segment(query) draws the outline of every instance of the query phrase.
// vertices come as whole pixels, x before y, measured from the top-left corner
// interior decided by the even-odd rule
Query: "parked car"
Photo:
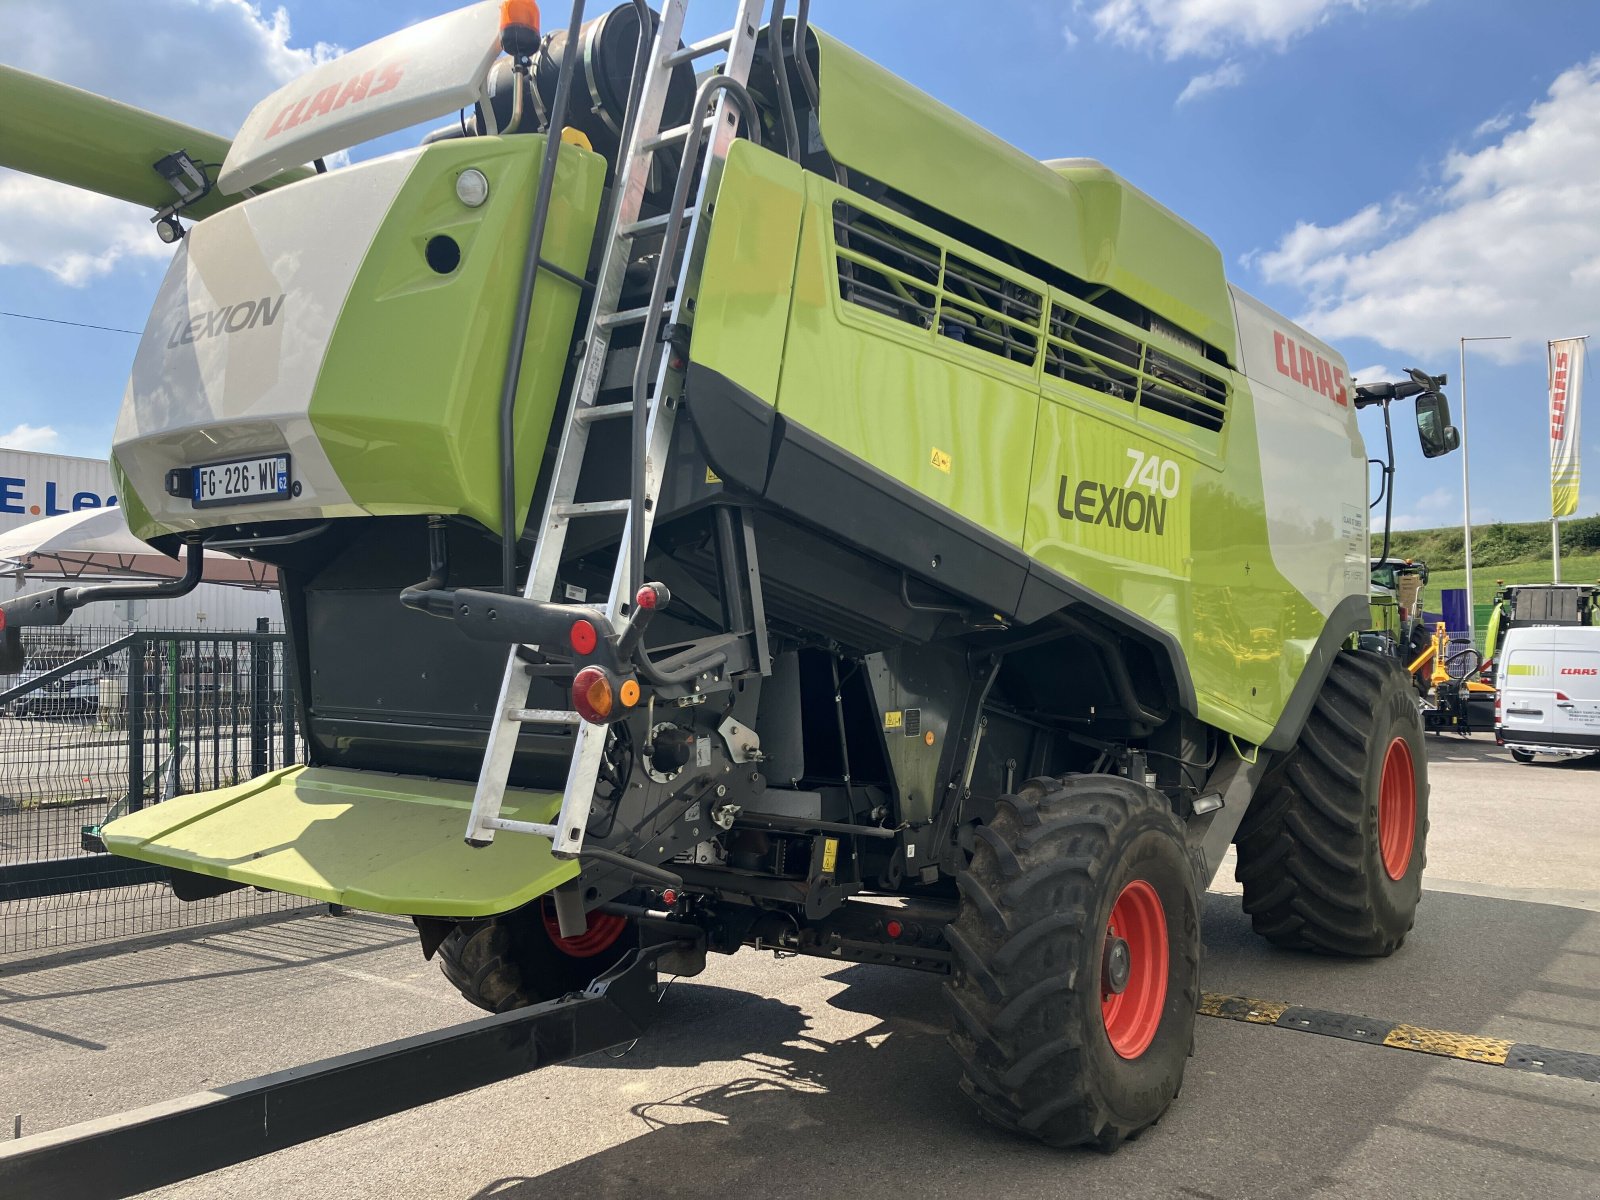
[[[108,664],[102,663],[78,670],[25,691],[8,705],[11,714],[18,717],[56,717],[89,715],[97,711],[99,702],[99,679]],[[35,654],[29,658],[10,687],[25,686],[72,662],[78,656],[69,652],[52,651]]]

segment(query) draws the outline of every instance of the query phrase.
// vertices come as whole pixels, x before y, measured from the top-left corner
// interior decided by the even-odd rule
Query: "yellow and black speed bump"
[[[1600,1055],[1551,1048],[1441,1030],[1279,1002],[1205,992],[1198,1009],[1202,1015],[1317,1034],[1376,1045],[1589,1082],[1600,1083]]]

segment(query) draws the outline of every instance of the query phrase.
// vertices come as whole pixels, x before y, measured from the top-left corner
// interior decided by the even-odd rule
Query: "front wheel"
[[[1248,809],[1237,835],[1237,877],[1244,887],[1244,907],[1257,933],[1281,946],[1347,956],[1387,956],[1400,946],[1414,923],[1424,866],[1429,785],[1421,722],[1404,670],[1390,661],[1366,652],[1345,650],[1335,660],[1296,745],[1271,771]]]
[[[978,828],[973,860],[959,878],[961,897],[957,920],[947,930],[955,961],[947,989],[956,1017],[950,1041],[964,1067],[963,1087],[994,1124],[1055,1146],[1091,1145],[1109,1151],[1155,1122],[1177,1094],[1192,1045],[1199,984],[1199,900],[1181,829],[1165,798],[1154,789],[1117,777],[1088,775],[1027,781],[1016,795],[1000,798],[994,820]]]

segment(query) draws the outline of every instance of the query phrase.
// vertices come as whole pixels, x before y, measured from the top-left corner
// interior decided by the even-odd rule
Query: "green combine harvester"
[[[680,976],[745,947],[944,973],[965,1088],[989,1120],[1050,1144],[1114,1147],[1156,1121],[1180,1089],[1200,995],[1200,898],[1232,843],[1254,928],[1276,945],[1353,957],[1390,955],[1412,927],[1424,861],[1429,786],[1417,702],[1397,657],[1355,648],[1371,622],[1368,463],[1356,411],[1412,399],[1427,456],[1455,448],[1441,377],[1356,387],[1339,353],[1228,283],[1212,241],[1094,160],[1035,161],[777,5],[742,0],[729,35],[683,46],[685,0],[631,4],[544,36],[532,3],[479,4],[423,22],[318,67],[259,104],[231,142],[9,69],[0,74],[0,162],[144,204],[175,254],[136,353],[112,455],[130,527],[189,567],[174,584],[60,588],[6,603],[0,638],[15,670],[24,626],[59,624],[89,602],[192,588],[206,546],[274,564],[281,576],[304,765],[127,813],[102,830],[112,852],[168,868],[182,897],[254,886],[414,919],[423,949],[470,1002],[498,1013],[555,1000],[637,962]],[[441,120],[416,148],[326,170],[340,150]]]

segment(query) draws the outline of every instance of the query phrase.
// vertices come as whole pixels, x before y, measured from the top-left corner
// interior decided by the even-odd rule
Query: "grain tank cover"
[[[232,144],[217,182],[221,191],[233,195],[289,168],[476,103],[490,65],[500,53],[498,4],[485,1],[423,21],[318,66],[267,97],[253,108]]]
[[[818,51],[819,117],[821,140],[834,160],[1080,279],[1114,288],[1175,326],[1221,350],[1231,362],[1237,357],[1234,324],[1221,256],[1215,245],[1195,228],[1099,164],[1079,159],[1039,162],[813,26]]]

